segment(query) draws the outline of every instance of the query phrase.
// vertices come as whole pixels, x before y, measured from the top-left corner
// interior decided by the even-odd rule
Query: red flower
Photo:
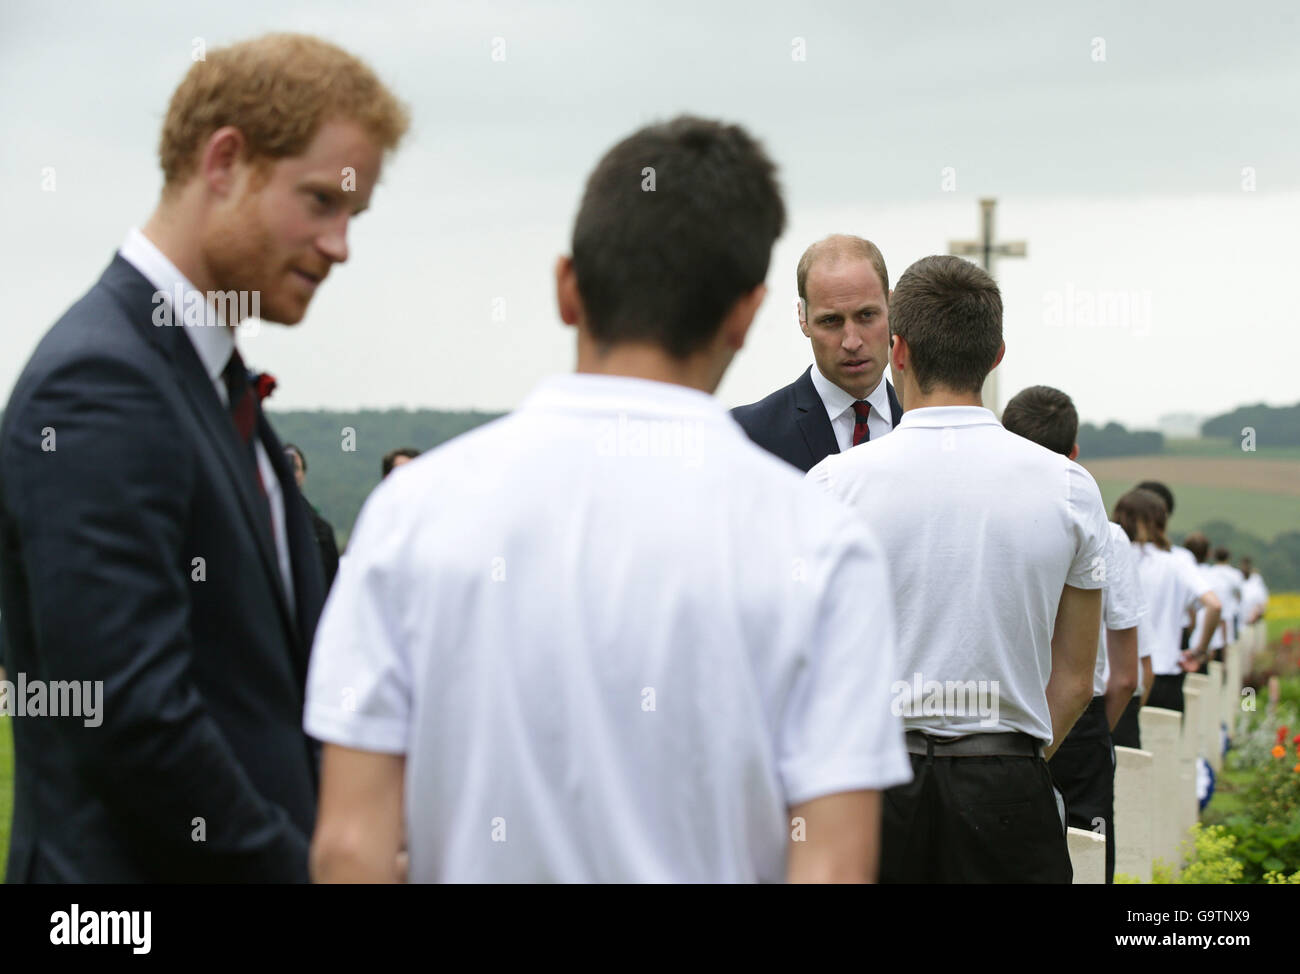
[[[277,386],[277,381],[272,374],[263,372],[256,376],[256,390],[259,402],[264,400],[270,396]]]
[[[1283,726],[1278,729],[1276,737],[1276,742],[1279,746],[1284,743],[1290,728]]]

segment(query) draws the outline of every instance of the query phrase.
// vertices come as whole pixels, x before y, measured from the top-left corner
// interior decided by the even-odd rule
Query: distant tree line
[[[1283,407],[1274,407],[1262,404],[1245,406],[1206,421],[1202,428],[1202,437],[1240,439],[1245,428],[1254,429],[1255,442],[1260,446],[1300,446],[1300,404]]]
[[[1090,423],[1081,424],[1077,439],[1082,456],[1092,459],[1098,458],[1147,455],[1163,453],[1164,448],[1164,435],[1157,431],[1130,431],[1118,423],[1111,421],[1101,428]]]
[[[1212,548],[1225,547],[1229,550],[1232,562],[1235,566],[1243,556],[1251,557],[1255,567],[1271,591],[1294,591],[1300,589],[1300,531],[1293,530],[1281,533],[1270,542],[1238,529],[1228,522],[1217,519],[1206,523],[1197,529],[1210,540]],[[1174,533],[1171,538],[1180,543],[1187,535]]]
[[[282,442],[297,444],[308,461],[304,495],[334,527],[341,547],[346,543],[363,502],[380,480],[383,454],[398,447],[413,447],[423,452],[497,417],[495,413],[422,410],[368,410],[353,412],[269,412],[268,416]]]

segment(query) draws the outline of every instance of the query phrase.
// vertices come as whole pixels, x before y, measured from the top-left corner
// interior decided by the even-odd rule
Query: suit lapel
[[[179,383],[195,414],[222,462],[248,525],[254,536],[259,555],[289,633],[297,637],[298,629],[291,612],[281,576],[271,526],[266,515],[267,501],[256,488],[257,472],[227,410],[218,397],[212,382],[188,338],[179,327],[164,329],[173,333],[174,351],[173,361],[179,374]]]
[[[839,452],[838,444],[824,405],[811,381],[811,366],[794,384],[795,420],[808,448],[811,460],[809,469],[827,456]]]
[[[890,382],[886,378],[887,392],[891,413],[891,424],[893,428],[897,427],[901,421],[903,410],[894,388]]]
[[[324,582],[319,549],[316,542],[306,504],[292,475],[281,444],[263,411],[259,407],[258,434],[276,471],[283,499],[297,614],[295,632],[298,638],[297,647],[300,677],[305,680],[309,652],[323,596]]]
[[[290,638],[297,638],[298,629],[290,611],[279,568],[271,527],[265,514],[267,504],[256,488],[256,471],[227,409],[222,403],[183,326],[156,326],[153,322],[154,286],[132,265],[118,253],[101,278],[101,283],[117,297],[132,324],[163,356],[177,373],[178,384],[221,461],[245,519],[254,536],[259,556]]]

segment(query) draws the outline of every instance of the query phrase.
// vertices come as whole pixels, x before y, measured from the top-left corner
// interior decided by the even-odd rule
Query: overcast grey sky
[[[744,123],[780,165],[791,221],[773,254],[767,303],[718,394],[728,405],[751,401],[792,380],[812,359],[793,317],[794,265],[806,245],[830,232],[858,233],[878,243],[894,279],[914,260],[975,234],[979,196],[998,197],[1000,234],[1028,241],[1028,259],[1002,261],[1007,356],[1000,370],[1003,398],[1032,383],[1054,384],[1072,393],[1084,419],[1142,426],[1169,412],[1215,413],[1246,402],[1299,400],[1294,270],[1300,211],[1300,15],[1296,3],[1092,3],[1068,12],[1037,4],[687,3],[402,3],[128,0],[110,5],[6,0],[0,7],[0,204],[6,313],[0,391],[6,394],[42,333],[96,278],[129,227],[146,221],[162,184],[154,152],[165,104],[190,64],[194,37],[212,47],[272,30],[303,30],[340,43],[365,58],[412,108],[414,129],[349,237],[352,256],[319,291],[304,322],[291,330],[270,324],[239,340],[249,364],[280,377],[273,408],[413,407],[511,409],[543,375],[572,368],[573,336],[554,313],[553,258],[566,249],[584,178],[607,147],[642,124],[686,111]],[[492,60],[494,38],[503,39],[505,60]],[[504,299],[505,321],[492,320],[496,298]],[[56,189],[41,188],[51,166]]]

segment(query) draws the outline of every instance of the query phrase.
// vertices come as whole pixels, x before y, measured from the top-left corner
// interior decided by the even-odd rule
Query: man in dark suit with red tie
[[[811,341],[815,363],[795,381],[756,403],[732,409],[732,415],[756,444],[805,472],[830,455],[891,431],[902,418],[902,405],[884,373],[889,358],[888,275],[881,251],[870,241],[850,235],[832,235],[808,247],[797,267],[800,329]]]
[[[298,35],[273,35],[214,51],[193,66],[172,98],[160,143],[163,197],[143,231],[133,229],[99,280],[44,336],[14,387],[0,432],[0,593],[9,667],[31,684],[75,681],[102,688],[102,711],[94,721],[68,716],[14,719],[15,797],[7,882],[305,881],[317,792],[316,746],[301,729],[308,654],[323,599],[323,575],[308,512],[235,340],[244,317],[297,324],[331,265],[346,260],[348,221],[367,205],[384,157],[407,129],[407,113],[363,63],[333,45]]]

